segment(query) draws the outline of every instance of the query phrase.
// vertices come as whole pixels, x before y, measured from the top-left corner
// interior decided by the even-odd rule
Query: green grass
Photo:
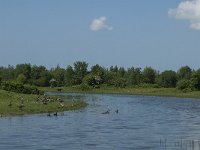
[[[121,94],[138,95],[156,96],[164,96],[175,97],[192,98],[200,98],[200,91],[184,92],[181,91],[175,88],[122,88],[106,87],[102,87],[98,89],[94,89],[84,90],[84,91],[78,88],[74,87],[60,87],[60,90],[61,88],[63,92],[67,92],[84,93],[93,93],[110,94]],[[57,91],[58,87],[56,88],[50,88],[46,87],[48,88],[41,88],[41,90],[48,91]]]
[[[55,101],[50,102],[46,105],[44,105],[41,101],[37,101],[37,95],[20,94],[11,92],[3,91],[5,90],[0,90],[0,115],[3,116],[14,115],[33,114],[40,113],[55,112],[80,109],[81,108],[85,107],[87,104],[83,101],[65,101],[63,102],[64,106],[62,107],[60,104],[60,102],[55,100]],[[21,98],[23,97],[23,108],[19,108],[22,102]],[[11,103],[11,106],[8,105]]]

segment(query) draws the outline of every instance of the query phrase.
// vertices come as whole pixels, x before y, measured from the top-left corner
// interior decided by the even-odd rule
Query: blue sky
[[[68,65],[72,65],[77,60],[89,62],[90,66],[95,64],[99,64],[106,67],[113,65],[128,67],[134,66],[143,68],[147,66],[151,66],[157,70],[161,70],[171,69],[176,70],[182,66],[187,65],[195,69],[200,68],[200,33],[198,15],[196,21],[194,17],[199,11],[200,7],[196,7],[196,12],[191,11],[190,16],[184,13],[180,14],[180,9],[188,13],[188,9],[189,2],[181,0],[168,0],[166,1],[160,0],[72,0],[0,0],[0,66],[7,66],[8,64],[15,65],[21,63],[27,63],[43,65],[49,68],[54,67],[58,64],[64,68]],[[91,24],[103,17],[104,18],[101,25],[97,24],[97,30],[91,30]],[[199,0],[191,0],[195,2],[191,5],[199,5]],[[180,7],[184,3],[184,8]]]

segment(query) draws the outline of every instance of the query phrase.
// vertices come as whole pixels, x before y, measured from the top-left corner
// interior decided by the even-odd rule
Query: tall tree
[[[187,66],[184,66],[180,68],[177,73],[177,76],[179,80],[185,79],[188,80],[191,78],[192,73],[192,69],[191,68]]]
[[[29,64],[17,64],[16,67],[15,71],[16,73],[16,77],[17,77],[21,74],[23,74],[24,75],[26,79],[30,79],[31,75],[31,65]]]
[[[175,72],[171,70],[167,70],[163,72],[162,72],[159,77],[159,84],[163,87],[169,88],[170,87],[176,87],[177,77],[176,72]]]
[[[156,71],[150,67],[145,67],[147,68],[144,68],[143,72],[144,82],[148,84],[154,84],[155,82],[156,75]]]
[[[77,84],[77,85],[82,83],[83,78],[87,75],[88,71],[87,72],[88,64],[87,63],[83,61],[81,62],[82,61],[78,61],[74,63],[74,67],[75,79],[75,84]]]
[[[200,69],[198,69],[198,70],[192,73],[191,80],[191,87],[194,89],[199,90],[200,88]]]
[[[143,83],[143,76],[141,70],[141,68],[137,68],[131,67],[132,68],[128,68],[127,75],[126,73],[127,83],[130,87],[131,86],[139,85],[139,84]]]
[[[56,68],[52,68],[51,70],[51,74],[52,76],[56,81],[58,86],[64,86],[65,82],[65,69],[61,68],[58,64]]]
[[[75,74],[73,69],[72,66],[69,65],[66,70],[65,73],[65,82],[66,86],[71,86],[75,84],[74,78]]]

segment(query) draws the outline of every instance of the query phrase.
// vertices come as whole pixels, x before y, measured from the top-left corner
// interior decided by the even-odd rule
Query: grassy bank
[[[47,91],[56,91],[59,89],[60,89],[64,92],[87,93],[92,93],[109,94],[122,94],[139,95],[156,96],[166,96],[175,97],[192,98],[200,98],[200,91],[184,92],[181,91],[175,88],[119,88],[107,87],[103,87],[96,89],[82,90],[78,88],[74,87],[64,87],[58,88],[58,87],[56,88],[41,88],[42,90]]]
[[[20,94],[11,92],[3,91],[5,90],[0,90],[0,115],[3,116],[14,115],[33,114],[39,113],[56,112],[70,110],[74,110],[82,108],[86,106],[87,105],[85,102],[81,101],[66,101],[60,102],[61,100],[55,97],[51,98],[48,102],[44,102],[45,98],[41,96],[39,98],[37,95],[25,94]]]

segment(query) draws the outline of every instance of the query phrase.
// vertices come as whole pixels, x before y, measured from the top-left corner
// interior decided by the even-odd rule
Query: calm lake
[[[172,150],[199,150],[200,146],[200,100],[176,98],[162,97],[138,96],[118,95],[85,94],[61,93],[52,93],[52,92],[47,95],[61,95],[73,100],[84,99],[89,105],[85,108],[81,110],[64,112],[64,115],[59,113],[57,117],[53,116],[47,118],[47,114],[31,115],[19,116],[0,118],[0,150],[34,150],[52,150],[59,149],[64,150],[68,149],[72,150],[83,149],[90,150],[97,149],[102,150],[106,149],[121,150],[129,149],[142,150],[163,150],[167,149]],[[110,114],[101,114],[106,111],[110,109]],[[115,113],[117,109],[119,113]]]

